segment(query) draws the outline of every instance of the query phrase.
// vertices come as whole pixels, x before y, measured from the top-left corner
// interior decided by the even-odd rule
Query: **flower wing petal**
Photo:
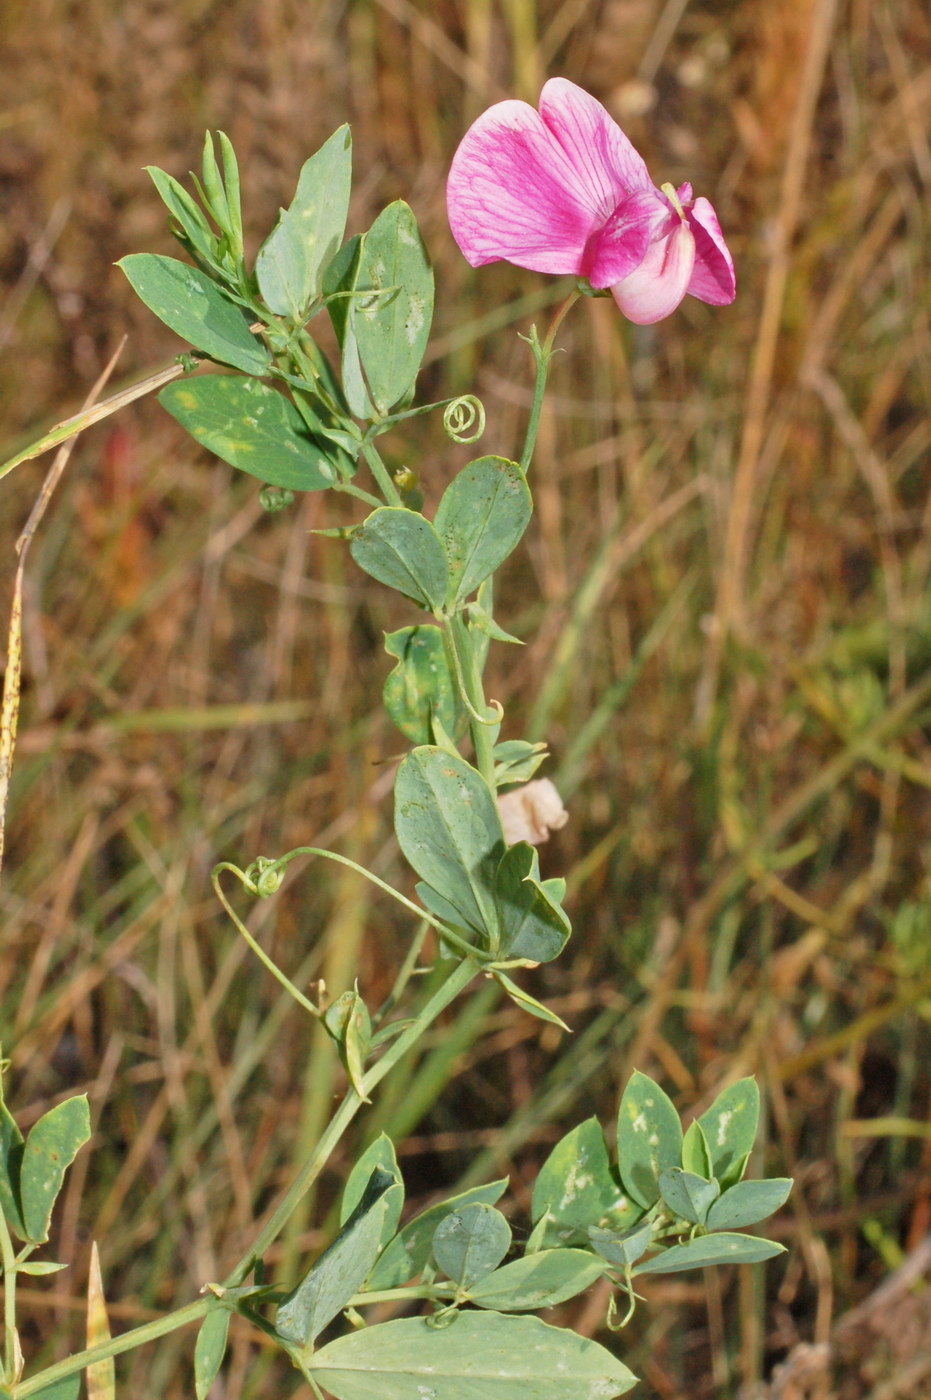
[[[599,101],[565,78],[552,78],[545,84],[540,97],[540,115],[572,165],[580,185],[587,189],[597,209],[606,220],[626,193],[637,189],[653,187],[644,161],[618,125]]]
[[[593,288],[600,289],[612,286],[628,276],[641,264],[658,227],[669,221],[668,207],[651,185],[649,190],[638,190],[621,201],[603,228],[593,240],[589,251],[588,278]]]
[[[468,262],[475,267],[501,258],[528,269],[555,274],[582,273],[586,244],[601,221],[594,194],[535,109],[520,101],[509,100],[491,106],[469,129],[454,155],[447,184],[447,210],[452,234]]]
[[[616,303],[627,318],[637,324],[646,325],[659,321],[676,309],[686,293],[693,270],[695,254],[695,242],[689,224],[676,217],[674,226],[668,233],[652,242],[637,270],[610,288]]]
[[[695,257],[694,266],[687,290],[689,294],[711,305],[725,305],[733,302],[736,292],[734,264],[724,239],[715,211],[707,199],[700,196],[686,214],[695,240]]]

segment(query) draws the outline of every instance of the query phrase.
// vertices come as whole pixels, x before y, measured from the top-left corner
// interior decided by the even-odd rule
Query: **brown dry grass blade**
[[[73,449],[75,436],[86,426],[113,411],[117,401],[128,402],[127,391],[102,404],[96,404],[97,397],[111,376],[125,343],[124,338],[90,392],[81,413],[48,434],[42,445],[12,460],[12,466],[52,444],[50,440],[70,423],[69,440],[57,453],[25,526],[16,544],[18,560],[15,576],[8,635],[7,660],[0,711],[0,873],[2,869],[5,844],[5,820],[14,755],[18,720],[22,662],[22,597],[25,563],[30,544]],[[0,472],[0,476],[12,468],[9,462]],[[164,383],[164,376],[152,378]]]
[[[87,1344],[88,1348],[110,1340],[111,1335],[104,1292],[97,1243],[92,1241],[88,1286],[87,1331]],[[86,1372],[87,1400],[115,1400],[115,1360],[111,1357],[88,1366]]]

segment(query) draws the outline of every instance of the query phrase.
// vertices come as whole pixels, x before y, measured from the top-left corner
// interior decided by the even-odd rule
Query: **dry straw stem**
[[[70,457],[76,436],[90,423],[106,415],[98,404],[96,418],[94,407],[99,394],[111,376],[125,343],[124,339],[91,389],[81,413],[44,437],[42,442],[8,463],[0,472],[0,477],[24,460],[39,453],[64,438],[69,439],[56,455],[25,526],[16,543],[18,561],[15,573],[8,634],[7,659],[0,710],[0,873],[3,865],[7,804],[16,743],[22,667],[22,600],[24,571],[30,545]],[[111,406],[106,412],[116,411]]]

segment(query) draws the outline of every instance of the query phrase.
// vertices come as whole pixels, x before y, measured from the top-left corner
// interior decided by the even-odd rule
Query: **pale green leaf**
[[[631,1371],[602,1346],[572,1332],[548,1326],[538,1319],[483,1311],[460,1312],[446,1328],[433,1328],[422,1318],[403,1319],[372,1326],[337,1339],[315,1354],[308,1369],[315,1381],[338,1400],[609,1400],[628,1391],[637,1381]]]
[[[270,368],[270,353],[251,333],[241,308],[224,295],[214,282],[202,272],[175,259],[155,254],[130,254],[117,262],[137,294],[153,313],[184,340],[209,357],[248,373],[262,374]]]

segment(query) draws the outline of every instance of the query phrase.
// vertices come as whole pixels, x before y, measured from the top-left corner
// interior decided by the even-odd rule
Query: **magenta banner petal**
[[[578,86],[563,78],[553,78],[544,85],[539,102],[541,117],[570,160],[578,176],[591,191],[604,219],[611,214],[624,194],[639,188],[653,189],[645,162],[601,103]]]
[[[686,293],[694,266],[695,242],[688,224],[676,219],[673,231],[652,243],[639,267],[627,277],[610,288],[621,311],[634,323],[644,325],[659,321],[676,309]]]
[[[696,247],[694,269],[687,289],[688,293],[711,305],[725,305],[734,302],[736,287],[734,266],[713,207],[707,199],[699,197],[687,214]]]
[[[593,191],[534,109],[524,102],[506,101],[489,108],[468,130],[453,159],[447,186],[447,206],[451,231],[468,262],[474,267],[502,258],[524,268],[555,274],[581,273],[587,241],[604,219],[597,202],[600,192]]]

